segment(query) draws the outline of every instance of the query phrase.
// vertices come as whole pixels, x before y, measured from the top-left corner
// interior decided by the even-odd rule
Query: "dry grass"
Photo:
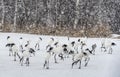
[[[89,29],[86,29],[86,30],[78,28],[77,29],[62,27],[54,27],[56,28],[48,27],[43,27],[39,26],[41,27],[37,27],[31,26],[33,27],[25,27],[21,29],[19,28],[17,28],[16,32],[19,33],[23,33],[36,34],[49,35],[53,35],[66,36],[81,37],[87,36],[88,37],[105,37],[109,36],[111,32],[110,30],[111,29],[105,26],[100,26]],[[12,25],[8,25],[10,26],[5,26],[4,28],[4,32],[11,32],[12,30]]]

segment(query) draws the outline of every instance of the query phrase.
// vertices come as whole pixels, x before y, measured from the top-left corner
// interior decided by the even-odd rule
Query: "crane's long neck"
[[[94,50],[87,49],[90,54],[92,54],[92,51]]]

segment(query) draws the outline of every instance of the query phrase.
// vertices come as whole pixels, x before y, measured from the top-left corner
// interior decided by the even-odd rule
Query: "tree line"
[[[10,28],[10,31],[16,32],[18,30],[28,30],[35,27],[37,28],[41,27],[45,27],[54,29],[58,27],[70,29],[78,29],[82,31],[83,29],[84,33],[87,33],[88,30],[98,30],[96,29],[102,26],[109,28],[113,33],[120,33],[120,0],[0,0],[0,27],[2,31],[9,30],[9,29]]]

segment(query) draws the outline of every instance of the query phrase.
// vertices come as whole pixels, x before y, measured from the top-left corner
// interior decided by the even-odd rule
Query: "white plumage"
[[[103,47],[104,49],[104,51],[108,51],[109,54],[112,54],[112,41],[109,39],[107,38],[101,41],[102,46],[101,49],[101,52]]]
[[[24,57],[30,57],[30,53],[29,52],[30,48],[28,47],[29,46],[25,47],[23,54]]]
[[[51,53],[46,52],[45,55],[45,60],[48,61],[50,59],[51,55]]]

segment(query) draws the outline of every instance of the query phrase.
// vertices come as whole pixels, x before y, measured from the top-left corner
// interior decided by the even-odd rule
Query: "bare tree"
[[[5,16],[5,11],[4,0],[1,0],[2,6],[2,17],[1,26],[1,30],[5,29],[4,28],[4,24]]]
[[[79,0],[77,0],[76,3],[76,17],[74,23],[74,28],[75,30],[78,22],[78,18],[79,12],[78,10],[79,6],[78,8],[79,2]]]
[[[14,22],[12,31],[15,32],[16,31],[17,21],[17,16],[18,6],[18,2],[19,1],[15,0],[15,9]]]

